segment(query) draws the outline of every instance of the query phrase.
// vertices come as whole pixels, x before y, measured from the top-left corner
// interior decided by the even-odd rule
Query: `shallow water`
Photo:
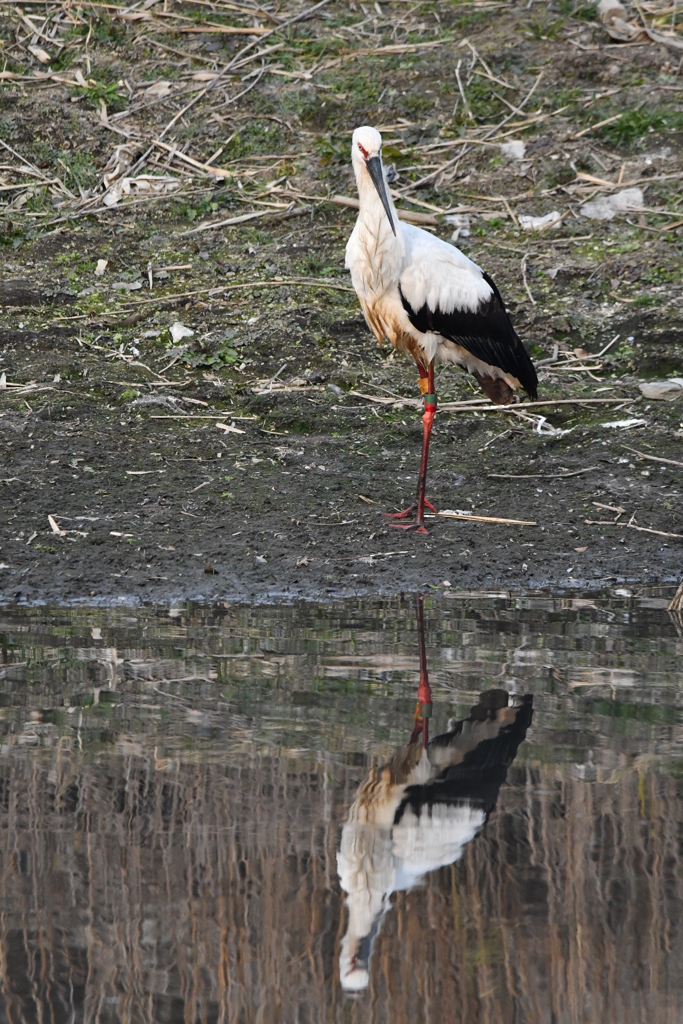
[[[279,607],[187,607],[167,609],[0,609],[0,1019],[9,1021],[334,1022],[545,1024],[673,1022],[683,1018],[683,630],[660,596],[525,599],[455,594],[424,602],[425,642],[433,700],[431,739],[469,715],[482,690],[504,689],[511,708],[478,716],[489,727],[497,715],[509,715],[501,732],[482,743],[476,713],[458,736],[476,736],[457,765],[457,778],[428,799],[425,779],[405,790],[405,757],[424,767],[421,739],[407,747],[415,726],[419,640],[414,599]],[[407,793],[414,802],[398,822]]]

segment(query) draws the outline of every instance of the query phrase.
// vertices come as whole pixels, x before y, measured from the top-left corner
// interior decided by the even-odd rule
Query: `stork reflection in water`
[[[410,739],[383,767],[373,767],[359,788],[343,829],[337,861],[341,887],[347,895],[348,920],[340,956],[340,977],[342,988],[356,992],[368,987],[371,947],[390,904],[391,893],[418,886],[429,872],[458,861],[466,845],[478,834],[495,806],[499,791],[532,720],[532,696],[523,696],[520,703],[511,707],[507,691],[493,688],[482,693],[467,719],[450,722],[447,732],[428,740],[428,723],[432,708],[425,649],[422,598],[417,603],[420,656],[420,680],[415,722]]]

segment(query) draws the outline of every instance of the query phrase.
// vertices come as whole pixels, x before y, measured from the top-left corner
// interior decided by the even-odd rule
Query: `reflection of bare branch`
[[[668,610],[672,612],[679,612],[683,611],[683,580],[677,590],[669,606]]]
[[[683,639],[683,623],[682,619],[683,609],[683,580],[677,590],[671,602],[668,607],[669,614],[679,637]]]
[[[347,621],[344,610],[321,646],[320,611],[235,608],[220,614],[199,608],[170,619],[144,609],[97,612],[102,640],[91,641],[92,611],[69,610],[57,628],[51,612],[3,610],[3,629],[20,638],[2,649],[3,733],[0,757],[0,1013],[9,1020],[143,1021],[169,1019],[232,1021],[339,1020],[341,1006],[337,968],[345,919],[334,868],[342,820],[370,766],[367,744],[380,758],[384,739],[369,731],[368,714],[385,716],[380,728],[391,733],[395,708],[414,692],[417,669],[413,605],[376,608],[369,602]],[[680,673],[675,661],[680,646],[660,605],[644,605],[639,617],[573,599],[478,597],[450,600],[425,621],[434,699],[460,709],[504,671],[538,693],[539,714],[486,828],[456,865],[431,874],[420,891],[401,892],[373,951],[372,997],[391,1024],[416,1024],[422,1006],[447,1007],[449,1024],[503,1024],[517,1018],[531,1024],[680,1019],[683,1005],[683,878],[678,833],[683,815],[683,794],[669,766],[682,756],[683,735],[676,710]],[[597,706],[612,694],[629,716],[604,717]]]
[[[31,1019],[30,1006],[56,1007],[84,992],[84,1019],[152,1019],[144,1010],[151,1005],[176,1005],[184,1019],[293,1020],[304,1006],[310,1020],[332,1021],[339,996],[333,966],[339,955],[341,900],[330,873],[343,810],[366,771],[308,759],[247,756],[239,766],[149,759],[104,753],[91,757],[51,749],[39,757],[11,756],[3,767],[0,948],[0,990],[9,1020]],[[468,848],[461,863],[428,877],[422,890],[400,894],[376,948],[373,975],[389,1020],[414,1024],[411,1006],[434,1000],[436,983],[455,1024],[479,1020],[491,1024],[511,1020],[516,1005],[530,1024],[587,1020],[673,1020],[666,1007],[680,1007],[683,895],[677,835],[683,804],[675,779],[658,775],[650,763],[623,759],[608,781],[585,783],[550,765],[514,770],[486,831]],[[430,971],[396,967],[429,963]],[[579,1012],[588,1000],[593,1018]],[[276,1006],[280,1017],[258,1012]]]

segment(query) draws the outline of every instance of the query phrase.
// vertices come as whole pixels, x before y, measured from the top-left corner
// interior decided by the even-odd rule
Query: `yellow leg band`
[[[418,380],[420,390],[423,395],[427,393],[429,386],[429,382],[427,377],[420,377]]]

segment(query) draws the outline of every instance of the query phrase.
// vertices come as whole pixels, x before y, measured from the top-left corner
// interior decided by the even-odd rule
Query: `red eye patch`
[[[358,147],[362,154],[365,160],[367,160],[369,155],[366,149],[359,143],[358,142]]]

